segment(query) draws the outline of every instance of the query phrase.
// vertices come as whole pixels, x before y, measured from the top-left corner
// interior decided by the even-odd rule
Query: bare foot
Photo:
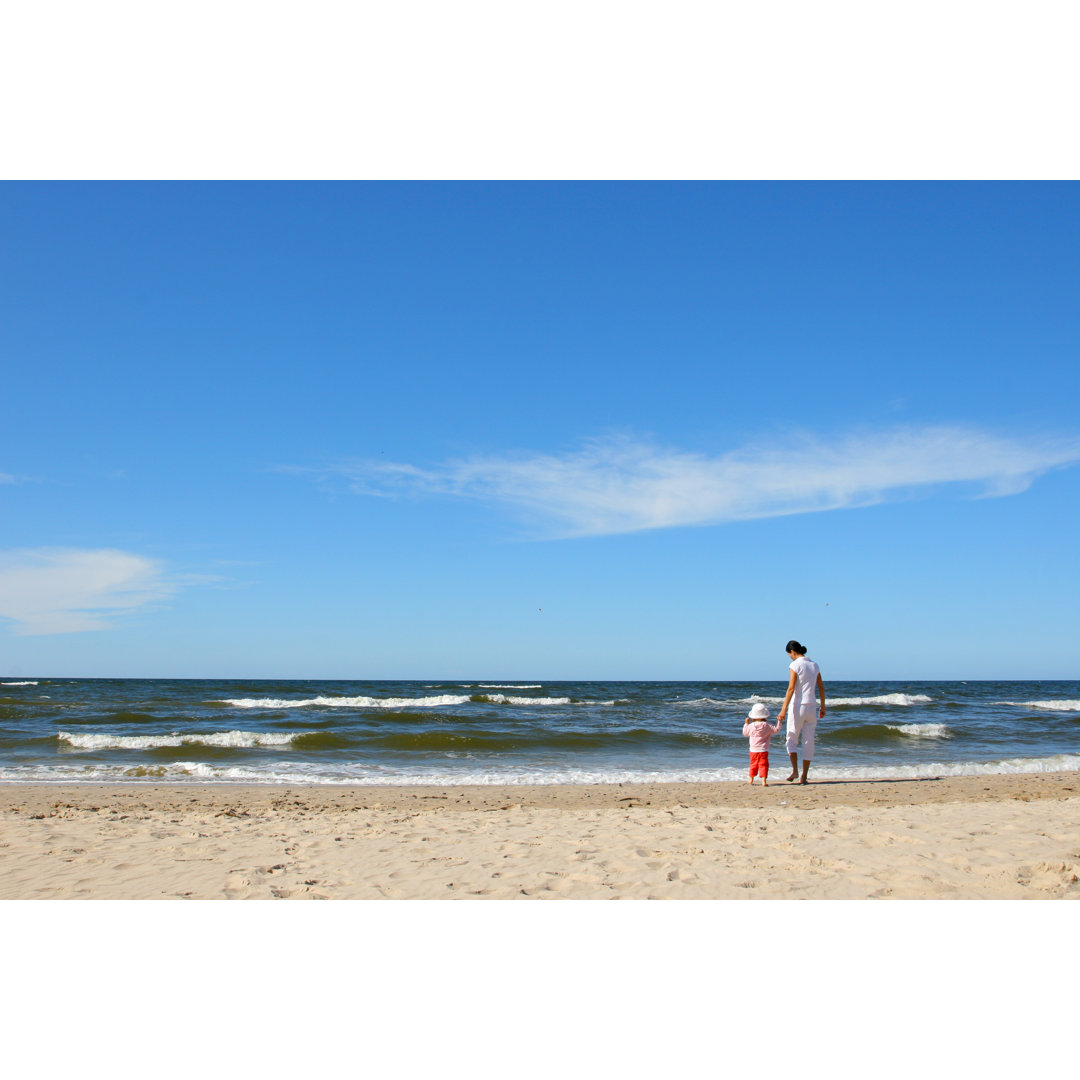
[[[798,779],[798,773],[793,771],[787,778],[787,782],[792,782]]]
[[[763,781],[762,785],[763,787],[767,787],[767,780],[762,779],[764,780]]]
[[[806,785],[809,781],[804,777],[799,780],[799,784]]]

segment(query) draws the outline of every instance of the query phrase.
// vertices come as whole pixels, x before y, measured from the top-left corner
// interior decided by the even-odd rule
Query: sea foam
[[[1080,712],[1080,700],[1070,699],[1054,699],[1050,700],[1015,702],[1007,701],[994,703],[994,704],[1020,708],[1029,708],[1050,711],[1075,711]]]
[[[906,735],[918,738],[952,738],[951,734],[946,725],[937,723],[888,725],[888,729],[900,732]]]
[[[892,693],[877,696],[840,698],[826,698],[826,707],[841,706],[887,706],[908,707],[932,702],[933,698],[927,695],[917,694]]]
[[[857,697],[826,697],[826,708],[837,706],[850,707],[883,706],[908,707],[933,702],[933,697],[922,694],[891,693],[881,695]],[[735,705],[761,704],[781,705],[785,699],[785,695],[773,696],[754,694],[746,698],[736,699]],[[708,698],[673,703],[686,706],[723,705],[731,703]]]
[[[262,767],[220,766],[195,761],[180,761],[158,766],[89,765],[85,766],[45,765],[0,767],[0,782],[97,782],[116,780],[153,782],[166,779],[191,782],[240,782],[264,784],[302,784],[410,786],[597,784],[686,782],[745,782],[745,766],[710,769],[627,770],[569,768],[557,770],[511,768],[453,772],[437,768],[404,772],[356,763],[330,770],[325,764],[272,762]],[[981,762],[927,763],[895,766],[821,767],[815,764],[811,779],[910,779],[958,776],[1080,771],[1080,753],[1037,758],[1020,758]]]
[[[471,698],[461,695],[435,695],[418,698],[332,697],[321,696],[313,698],[299,699],[257,698],[226,699],[218,703],[240,708],[284,709],[315,706],[341,708],[379,708],[396,709],[427,708],[467,704]]]
[[[256,698],[225,699],[219,703],[241,708],[283,709],[315,706],[337,708],[374,708],[404,710],[416,708],[433,708],[463,705],[469,703],[538,706],[566,705],[573,703],[570,697],[532,697],[510,696],[496,693],[471,695],[436,695],[417,698],[321,697],[298,699]]]
[[[478,703],[502,704],[536,706],[540,705],[549,706],[570,704],[572,700],[568,697],[555,698],[551,697],[521,697],[507,696],[500,694],[492,694],[488,695],[475,695],[468,700]]]
[[[78,750],[96,750],[119,749],[144,750],[185,746],[190,745],[223,748],[284,747],[306,732],[281,733],[235,731],[201,734],[182,734],[126,736],[103,734],[86,734],[58,733],[57,739]]]

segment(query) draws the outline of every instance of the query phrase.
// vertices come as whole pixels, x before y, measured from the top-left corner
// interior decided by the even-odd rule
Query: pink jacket
[[[771,737],[779,731],[782,722],[778,719],[775,723],[771,724],[764,720],[754,721],[748,720],[744,723],[743,735],[750,738],[749,752],[768,752]]]

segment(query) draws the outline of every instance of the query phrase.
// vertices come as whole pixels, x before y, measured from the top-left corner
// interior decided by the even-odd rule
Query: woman
[[[777,721],[783,721],[790,703],[791,710],[787,726],[786,748],[789,754],[792,771],[786,780],[806,784],[809,766],[814,754],[814,739],[817,719],[826,716],[825,691],[818,664],[806,658],[806,648],[796,641],[791,639],[785,648],[792,661],[789,667],[791,673],[786,695],[777,717]],[[801,780],[798,769],[798,749],[801,738],[803,761]],[[820,708],[814,716],[815,689],[820,696]]]

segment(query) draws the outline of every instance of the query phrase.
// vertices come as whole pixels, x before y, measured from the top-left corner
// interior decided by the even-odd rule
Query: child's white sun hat
[[[769,713],[765,705],[761,703],[755,703],[752,707],[748,715],[748,719],[752,719],[759,720],[768,718]]]

